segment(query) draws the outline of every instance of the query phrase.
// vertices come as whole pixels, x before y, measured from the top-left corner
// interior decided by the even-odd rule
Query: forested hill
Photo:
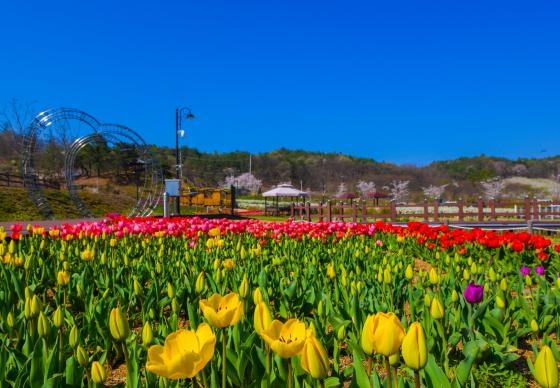
[[[495,178],[508,178],[519,177],[535,179],[509,179],[508,189],[518,194],[535,194],[539,189],[534,185],[535,181],[556,180],[560,171],[560,156],[540,159],[522,159],[512,160],[496,157],[482,156],[434,162],[426,166],[400,165],[335,153],[326,153],[281,149],[265,153],[251,155],[247,152],[207,153],[189,148],[183,148],[184,174],[195,185],[214,185],[222,183],[227,175],[239,175],[250,170],[261,181],[265,190],[281,182],[288,181],[298,187],[302,184],[304,189],[321,193],[324,184],[326,193],[335,193],[342,182],[349,192],[356,191],[356,184],[361,181],[374,182],[379,192],[394,180],[409,181],[411,192],[419,192],[424,187],[447,184],[446,193],[451,197],[459,195],[474,195],[480,191],[480,182]],[[170,160],[173,154],[171,149],[157,148],[158,153]]]

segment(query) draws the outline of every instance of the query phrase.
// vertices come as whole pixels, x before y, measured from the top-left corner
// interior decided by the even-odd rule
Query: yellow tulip
[[[106,373],[105,369],[98,361],[94,361],[91,366],[91,377],[94,383],[97,384],[104,384],[104,383],[106,379]]]
[[[195,287],[196,292],[199,294],[204,290],[205,284],[205,274],[204,272],[200,272],[196,280]]]
[[[453,290],[451,298],[452,302],[455,303],[459,300],[459,296],[456,290]]]
[[[242,281],[239,287],[239,294],[241,298],[246,299],[247,295],[248,297],[249,291],[248,280],[246,274],[244,274],[242,280]]]
[[[243,304],[237,293],[230,293],[223,297],[218,294],[211,295],[213,296],[208,299],[201,299],[199,302],[199,306],[205,318],[216,328],[223,328],[237,324],[243,314]]]
[[[274,352],[283,358],[290,358],[300,353],[303,348],[307,337],[305,325],[304,323],[296,319],[291,319],[284,323],[277,320],[272,321],[272,322],[266,330],[261,333],[261,336]]]
[[[260,336],[266,330],[267,330],[271,323],[272,319],[270,312],[267,306],[263,301],[256,306],[254,314],[254,324],[255,330]]]
[[[146,346],[147,346],[151,344],[153,339],[153,332],[150,323],[147,321],[144,325],[142,331],[142,343]]]
[[[432,267],[429,273],[429,280],[432,285],[436,285],[439,284],[439,277],[437,271]]]
[[[257,287],[253,293],[253,300],[255,305],[257,305],[262,302],[263,302],[263,298],[261,290]]]
[[[224,268],[226,268],[228,270],[232,270],[234,268],[235,264],[235,262],[231,259],[225,259],[222,264]]]
[[[121,312],[120,308],[113,308],[110,314],[109,322],[109,326],[112,337],[117,341],[121,342],[127,339],[130,333],[128,321],[126,315]]]
[[[60,286],[65,286],[69,284],[70,279],[70,275],[65,271],[59,271],[57,275],[57,284]]]
[[[559,382],[558,372],[558,368],[557,363],[553,354],[550,348],[545,345],[541,349],[535,362],[535,378],[539,384],[543,387],[548,388],[557,387]]]
[[[386,267],[383,272],[383,282],[386,284],[390,284],[392,280],[392,276],[390,270]]]
[[[405,272],[405,276],[407,280],[411,280],[413,277],[413,269],[411,264],[409,264],[406,269]]]
[[[362,349],[368,354],[378,353],[388,357],[397,352],[401,345],[405,332],[401,323],[394,313],[384,313],[382,312],[375,315],[368,316],[363,328],[361,342]]]
[[[437,297],[434,297],[431,303],[431,314],[432,318],[438,320],[443,318],[444,314],[444,308],[443,306]]]
[[[205,323],[201,323],[196,331],[181,329],[171,334],[166,338],[164,346],[158,345],[151,346],[148,351],[148,360],[146,364],[146,369],[152,373],[173,380],[194,377],[213,357],[216,342],[216,338],[209,325]]]
[[[402,352],[403,358],[407,366],[415,370],[420,370],[426,365],[427,361],[428,353],[424,330],[419,322],[413,322],[410,327],[402,342]]]
[[[336,274],[335,271],[334,264],[332,261],[331,263],[327,265],[327,277],[331,279],[335,278]]]
[[[301,364],[303,369],[315,379],[323,379],[328,376],[329,368],[329,361],[327,353],[322,345],[313,334],[312,334],[307,337],[301,352]]]

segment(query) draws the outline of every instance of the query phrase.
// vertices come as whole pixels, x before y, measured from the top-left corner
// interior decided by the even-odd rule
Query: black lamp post
[[[182,169],[179,153],[179,135],[183,136],[184,133],[182,129],[182,118],[190,119],[194,119],[195,116],[191,112],[190,108],[186,107],[181,108],[176,108],[176,170],[176,178],[179,179],[181,178],[181,167]],[[180,216],[180,196],[176,200],[176,214]]]

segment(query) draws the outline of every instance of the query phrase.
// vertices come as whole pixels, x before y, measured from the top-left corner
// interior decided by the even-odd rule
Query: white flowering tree
[[[406,180],[407,181],[401,181],[393,180],[387,188],[389,191],[389,196],[392,201],[399,202],[403,202],[409,195],[409,185],[410,181]]]
[[[336,197],[339,198],[343,197],[347,192],[346,184],[343,182],[341,182],[338,187],[337,190]]]
[[[497,178],[491,179],[481,182],[482,189],[483,195],[487,200],[492,199],[496,199],[500,198],[505,188],[505,181],[498,177]]]
[[[238,190],[254,193],[258,192],[262,185],[262,181],[258,179],[252,174],[247,172],[242,174],[237,177],[232,175],[226,177],[223,186],[225,188],[229,188],[233,186]]]
[[[369,194],[374,194],[376,191],[376,186],[374,182],[370,181],[371,182],[359,181],[356,185],[356,187],[360,193],[360,194],[362,198],[366,198]]]
[[[448,185],[447,184],[439,186],[431,185],[427,187],[423,187],[422,190],[425,197],[432,200],[437,200],[441,199],[445,190]]]

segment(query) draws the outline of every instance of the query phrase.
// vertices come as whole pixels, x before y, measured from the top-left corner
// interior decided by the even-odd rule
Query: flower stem
[[[414,373],[415,386],[416,388],[420,388],[421,387],[420,383],[420,379],[419,372],[415,370]]]
[[[222,388],[226,388],[227,377],[226,373],[227,367],[226,355],[227,337],[226,339],[227,331],[226,333],[227,328],[222,329]]]
[[[372,357],[368,357],[368,364],[367,369],[368,377],[372,378],[371,377],[371,375],[372,369],[373,359]]]
[[[287,370],[288,378],[288,383],[287,387],[290,388],[292,388],[293,384],[293,380],[291,362],[291,358],[289,358],[287,359],[288,363],[288,372]]]
[[[385,356],[385,364],[387,375],[387,386],[390,388],[392,388],[392,380],[390,364],[388,356]]]

